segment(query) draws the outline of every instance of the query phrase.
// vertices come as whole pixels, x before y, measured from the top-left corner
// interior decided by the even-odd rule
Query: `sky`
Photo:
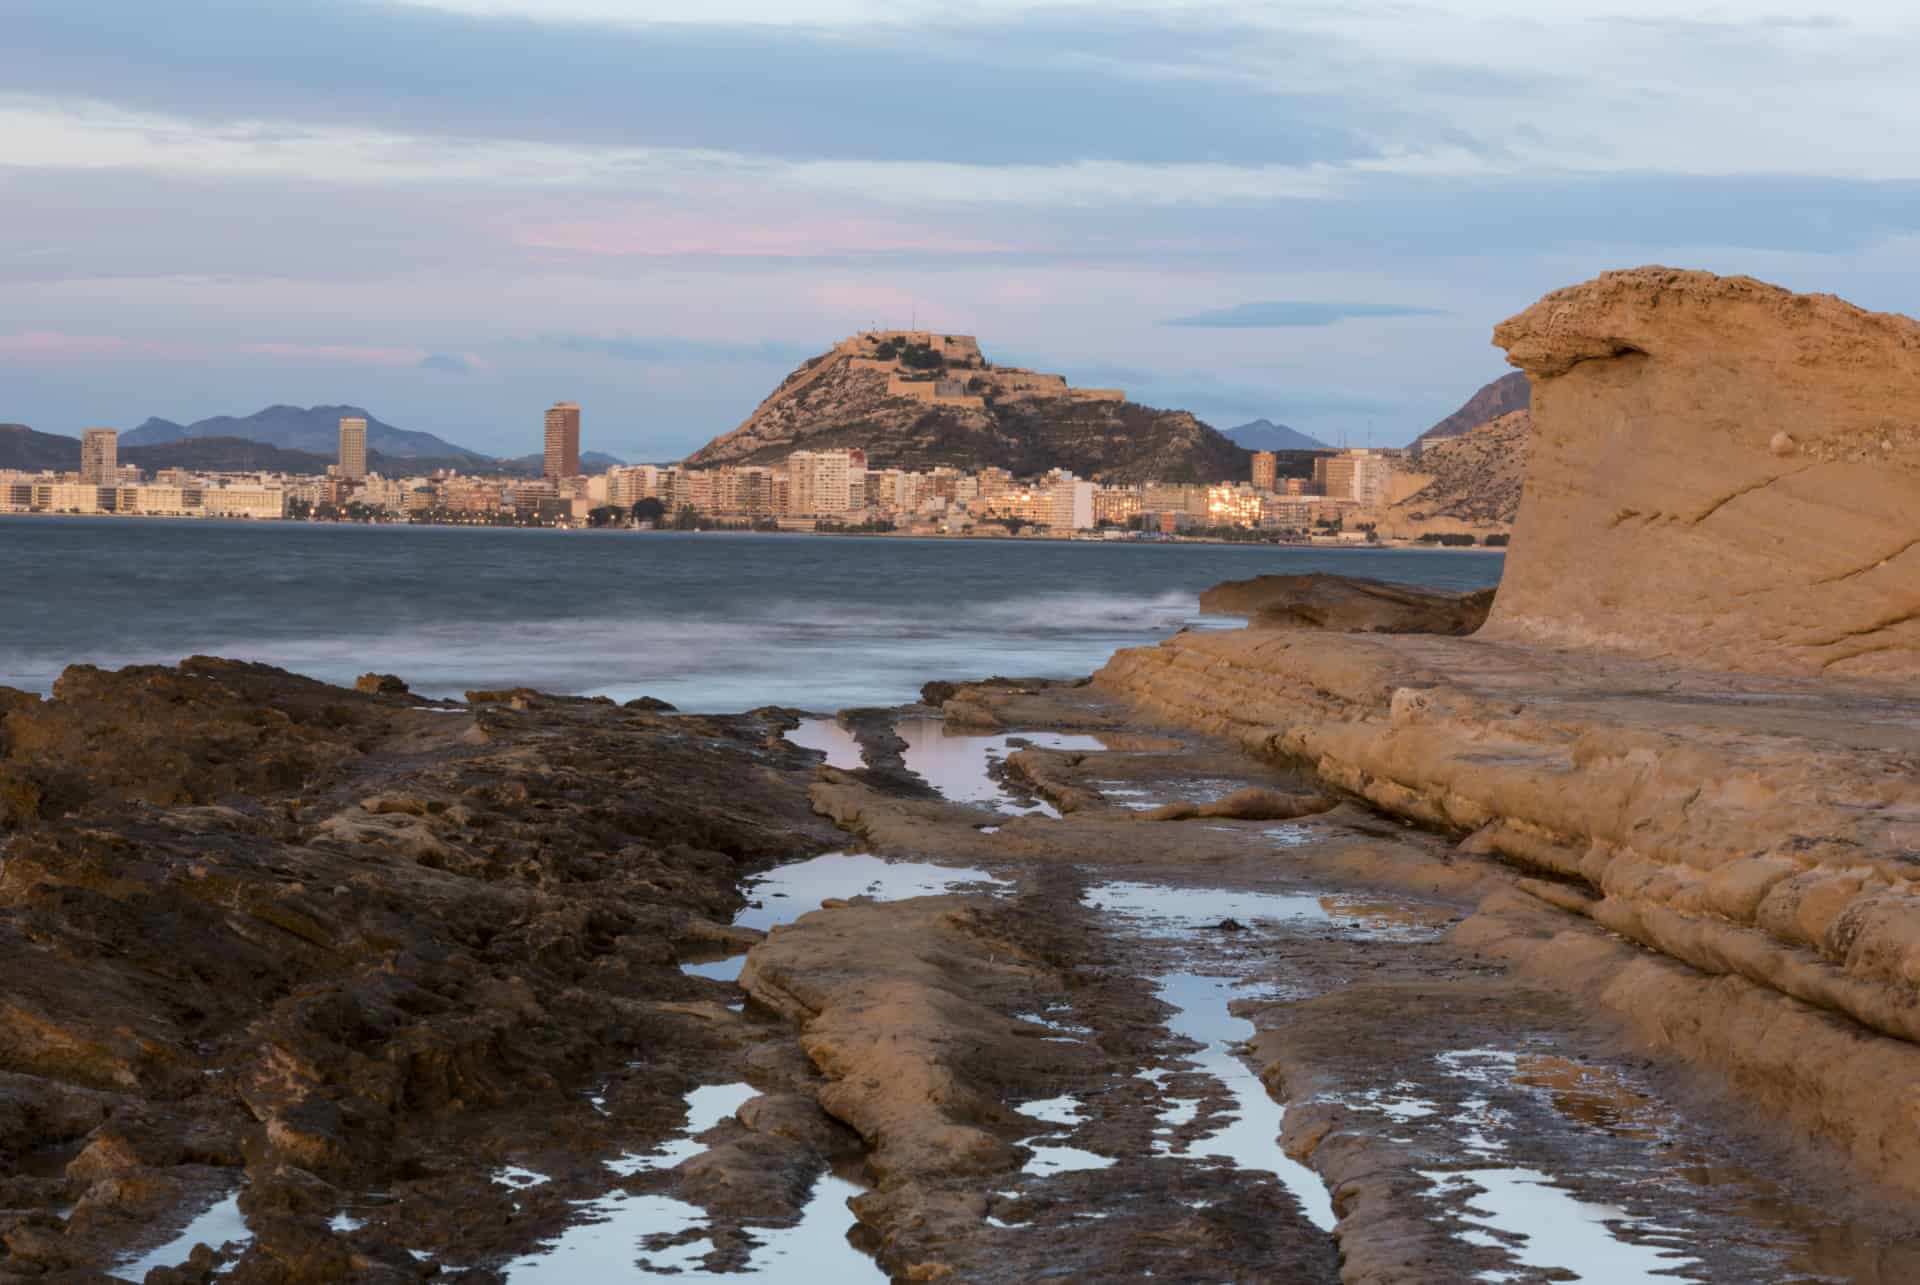
[[[271,403],[363,405],[388,422],[499,455],[536,451],[548,403],[581,402],[583,447],[632,460],[674,460],[738,423],[793,366],[860,328],[915,325],[977,336],[992,361],[1041,367],[1227,427],[1262,416],[1347,445],[1402,445],[1506,369],[1490,329],[1551,289],[1647,262],[1745,274],[1887,311],[1920,312],[1920,145],[1914,143],[1920,9],[1908,0],[1687,6],[1628,0],[1109,4],[886,0],[432,0],[199,0],[193,7],[114,0],[0,0],[0,419],[54,432],[251,412]]]

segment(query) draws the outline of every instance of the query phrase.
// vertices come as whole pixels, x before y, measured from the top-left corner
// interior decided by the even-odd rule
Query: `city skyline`
[[[979,334],[1006,357],[1227,426],[1262,416],[1352,444],[1405,441],[1502,368],[1487,330],[1547,289],[1649,260],[1755,275],[1900,311],[1920,285],[1920,175],[1912,156],[1855,127],[1859,111],[1899,102],[1920,34],[1908,7],[1864,2],[1835,17],[1751,10],[1681,22],[1650,0],[1577,0],[1549,11],[1462,0],[1402,12],[1217,4],[1118,12],[1024,5],[723,4],[689,15],[593,0],[223,6],[179,14],[97,0],[27,0],[10,13],[0,171],[10,245],[0,276],[14,307],[0,337],[1,416],[58,433],[279,402],[377,404],[405,424],[503,455],[524,439],[519,413],[562,390],[596,409],[596,445],[623,458],[676,458],[744,418],[764,389],[836,336],[869,325],[934,325]],[[969,129],[924,128],[890,102],[962,105]],[[528,85],[510,104],[475,86]],[[1660,69],[1693,69],[1683,88]]]

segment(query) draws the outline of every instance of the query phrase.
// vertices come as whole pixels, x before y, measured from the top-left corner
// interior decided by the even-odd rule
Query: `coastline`
[[[1237,730],[1223,739],[1145,659],[1184,655],[1188,636],[1116,655],[1092,683],[1013,680],[929,686],[926,704],[802,723],[789,711],[710,717],[511,689],[427,702],[374,675],[354,693],[233,661],[191,660],[175,670],[69,671],[52,703],[10,704],[12,744],[95,746],[67,757],[94,796],[22,795],[17,753],[4,797],[78,812],[9,820],[0,915],[38,914],[42,932],[81,933],[82,894],[118,899],[146,946],[48,973],[11,969],[2,1002],[52,1035],[11,1091],[41,1104],[36,1147],[69,1158],[52,1176],[14,1183],[35,1261],[105,1264],[152,1252],[207,1204],[237,1190],[245,1234],[205,1260],[246,1274],[294,1249],[404,1268],[417,1261],[533,1268],[589,1227],[581,1211],[662,1200],[696,1211],[711,1263],[753,1264],[726,1227],[763,1239],[804,1219],[831,1172],[854,1177],[852,1208],[824,1207],[833,1240],[854,1224],[895,1278],[1023,1279],[1066,1264],[1087,1279],[1186,1269],[1241,1279],[1285,1265],[1295,1280],[1421,1282],[1500,1268],[1502,1253],[1456,1233],[1479,1199],[1453,1180],[1469,1124],[1572,1201],[1620,1208],[1621,1226],[1685,1230],[1693,1262],[1713,1279],[1770,1278],[1805,1254],[1907,1254],[1886,1207],[1906,1190],[1896,1148],[1875,1164],[1789,1112],[1753,1113],[1779,1069],[1734,1058],[1711,1018],[1743,1011],[1707,973],[1617,945],[1587,914],[1418,812]],[[1830,1021],[1798,1030],[1796,1073],[1898,1075],[1920,1055],[1903,1041],[1837,1035]],[[187,1039],[170,955],[204,968],[229,955],[265,983],[231,979]],[[753,878],[876,857],[846,892],[755,898]],[[1595,1130],[1564,1081],[1658,1121],[1658,1134]],[[210,732],[252,739],[231,767],[167,751]],[[1660,1201],[1695,1163],[1752,1174]],[[1234,1038],[1193,1051],[1210,994],[1253,997],[1207,1019]],[[705,1086],[738,1086],[737,1106],[716,1119],[690,1114]],[[1241,650],[1312,635],[1246,629],[1207,636]],[[1271,1131],[1228,1143],[1220,1120],[1271,1110]],[[377,1021],[348,1055],[332,1032],[343,1010]],[[731,921],[754,902],[779,909],[772,935]],[[1010,738],[1000,759],[925,755]],[[1521,1060],[1488,1079],[1459,1050]],[[484,953],[460,941],[467,922],[498,923]],[[1169,1003],[1168,978],[1225,979]],[[851,750],[835,768],[807,745],[822,736]],[[416,1017],[388,1007],[406,994],[441,997]],[[1859,1101],[1858,1128],[1899,1127]],[[1795,1202],[1800,1182],[1823,1184],[1818,1208]],[[886,869],[932,881],[887,892]]]
[[[1506,554],[1508,546],[1442,546],[1413,539],[1373,542],[1340,540],[1300,541],[1232,540],[1213,537],[1172,536],[1163,538],[1106,540],[1083,535],[940,535],[897,532],[813,531],[676,530],[515,525],[440,523],[316,521],[284,519],[205,518],[153,515],[34,513],[4,513],[0,518],[55,518],[106,523],[131,521],[219,528],[223,526],[313,528],[343,528],[472,531],[545,531],[560,534],[583,534],[656,536],[753,536],[871,538],[941,542],[1030,542],[1124,546],[1215,545],[1276,549],[1349,550],[1410,550],[1414,551]]]

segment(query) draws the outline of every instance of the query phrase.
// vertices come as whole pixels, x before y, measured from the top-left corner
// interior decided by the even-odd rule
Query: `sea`
[[[1504,555],[1482,551],[429,527],[0,515],[4,602],[0,610],[0,684],[45,694],[69,662],[115,667],[205,654],[259,661],[338,684],[370,671],[398,674],[423,696],[458,697],[467,690],[527,686],[556,693],[661,698],[689,712],[727,712],[774,704],[818,712],[912,701],[924,681],[1005,675],[1071,677],[1093,672],[1119,647],[1150,644],[1184,627],[1236,627],[1239,621],[1198,615],[1198,593],[1217,582],[1268,573],[1334,572],[1464,592],[1498,583]]]

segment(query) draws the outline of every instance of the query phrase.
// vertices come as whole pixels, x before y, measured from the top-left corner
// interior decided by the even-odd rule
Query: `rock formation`
[[[653,1145],[698,1074],[740,1071],[708,1033],[717,1020],[681,1002],[724,989],[681,974],[676,945],[704,940],[740,903],[735,879],[751,863],[822,849],[831,833],[807,812],[808,756],[774,741],[778,716],[670,719],[601,702],[521,694],[503,704],[425,704],[374,674],[373,692],[339,689],[260,665],[196,657],[177,667],[68,668],[48,699],[0,688],[0,1280],[97,1280],[120,1253],[166,1242],[191,1212],[237,1190],[255,1242],[235,1281],[420,1280],[426,1249],[466,1262],[513,1254],[577,1216],[562,1194],[573,1180],[604,1192],[604,1156]],[[517,1194],[490,1177],[506,1149],[552,1150],[542,1190]],[[379,1225],[334,1215],[383,1192]],[[236,1266],[202,1251],[190,1280]]]
[[[1230,737],[1260,755],[1310,767],[1327,784],[1541,875],[1522,886],[1541,902],[1588,918],[1717,982],[1640,1006],[1630,986],[1594,996],[1679,1055],[1730,1077],[1754,1103],[1842,1150],[1859,1170],[1920,1194],[1920,1117],[1865,1090],[1866,1067],[1915,1066],[1920,986],[1920,736],[1912,719],[1920,650],[1920,325],[1745,280],[1648,267],[1558,292],[1497,329],[1497,339],[1535,380],[1535,435],[1514,546],[1488,625],[1471,638],[1329,636],[1308,632],[1193,632],[1117,655],[1094,682],[1160,718]]]
[[[1557,292],[1496,328],[1495,339],[1534,381],[1535,431],[1514,546],[1487,636],[1760,672],[1920,678],[1920,325],[1907,318],[1863,311],[1828,295],[1799,295],[1749,279],[1644,267]]]
[[[735,430],[716,438],[687,460],[690,467],[780,463],[794,450],[863,449],[871,467],[1001,467],[1023,476],[1060,468],[1116,482],[1242,480],[1250,475],[1250,453],[1185,411],[1159,410],[1128,402],[1120,391],[1071,388],[1061,376],[992,365],[971,337],[917,332],[867,332],[848,339],[798,368]]]
[[[1450,594],[1370,579],[1314,573],[1302,575],[1268,575],[1220,584],[1200,594],[1200,607],[1203,614],[1246,615],[1254,628],[1300,628],[1339,632],[1469,634],[1483,625],[1495,594],[1490,589],[1468,594]]]

